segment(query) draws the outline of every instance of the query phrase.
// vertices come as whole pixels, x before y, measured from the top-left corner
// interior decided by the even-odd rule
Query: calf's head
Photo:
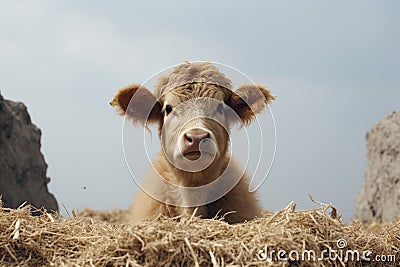
[[[200,81],[198,82],[189,82],[164,90],[156,90],[154,95],[144,87],[136,84],[130,85],[119,90],[110,104],[117,107],[121,115],[125,115],[135,123],[146,126],[151,123],[157,123],[159,127],[159,134],[164,154],[171,166],[185,172],[200,172],[217,165],[228,151],[229,141],[229,130],[234,123],[246,125],[254,119],[256,113],[261,112],[271,100],[275,100],[268,89],[262,86],[254,84],[242,85],[234,91],[230,89],[213,82]]]

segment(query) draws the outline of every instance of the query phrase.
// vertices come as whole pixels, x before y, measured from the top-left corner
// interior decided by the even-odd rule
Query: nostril
[[[189,144],[193,143],[193,139],[191,135],[189,134],[185,134],[184,136],[185,138],[185,142],[186,140]]]

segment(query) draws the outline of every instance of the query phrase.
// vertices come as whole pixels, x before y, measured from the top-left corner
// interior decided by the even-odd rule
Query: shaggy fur
[[[231,81],[214,66],[206,62],[193,63],[185,62],[176,67],[168,76],[160,78],[154,89],[154,94],[145,88],[136,84],[128,86],[118,91],[110,104],[117,107],[121,115],[125,115],[135,123],[146,125],[150,123],[159,123],[159,135],[163,148],[158,157],[153,163],[154,169],[149,170],[145,178],[145,184],[146,192],[151,192],[152,197],[143,191],[139,191],[131,208],[131,221],[139,221],[145,219],[154,219],[160,215],[177,216],[183,214],[191,214],[196,210],[196,214],[204,218],[211,218],[223,216],[228,223],[237,223],[252,219],[260,214],[261,208],[254,194],[248,192],[248,175],[241,170],[238,164],[234,162],[228,149],[229,139],[229,128],[234,123],[248,124],[255,118],[255,114],[264,110],[267,104],[274,99],[269,90],[262,86],[253,84],[243,85],[233,92]],[[210,140],[215,142],[217,151],[215,157],[209,166],[204,170],[193,172],[182,170],[171,164],[170,159],[178,146],[182,144],[182,137],[186,131],[201,128],[210,133]],[[189,194],[178,188],[204,186],[216,180],[223,172],[226,177],[241,177],[230,191],[215,201],[209,202],[205,201],[206,205],[196,207],[186,204],[197,198],[207,200],[208,191],[202,195]],[[197,118],[198,115],[217,119],[218,123],[211,119]],[[205,105],[199,99],[214,99]],[[216,192],[224,189],[212,188]],[[224,108],[217,106],[223,103]],[[157,199],[153,198],[156,194]]]

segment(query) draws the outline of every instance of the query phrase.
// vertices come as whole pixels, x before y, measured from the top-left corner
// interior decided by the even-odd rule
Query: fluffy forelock
[[[199,82],[213,83],[219,86],[221,86],[232,90],[232,84],[231,80],[227,78],[224,74],[220,72],[218,68],[208,62],[183,62],[175,67],[168,76],[160,77],[157,83],[154,88],[154,94],[158,100],[168,91],[177,87],[188,83]]]

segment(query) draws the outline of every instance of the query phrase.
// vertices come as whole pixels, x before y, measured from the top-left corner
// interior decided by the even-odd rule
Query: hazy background
[[[272,106],[277,124],[278,146],[276,160],[269,177],[259,191],[264,207],[273,210],[282,208],[293,200],[303,209],[316,207],[307,197],[308,192],[318,200],[334,204],[344,212],[344,217],[349,220],[353,215],[355,198],[362,185],[366,161],[365,134],[377,121],[392,111],[400,108],[400,72],[399,1],[230,1],[147,1],[141,4],[131,1],[0,1],[0,90],[5,98],[25,102],[33,121],[42,131],[42,151],[49,166],[48,176],[52,178],[49,189],[68,210],[86,207],[100,209],[125,208],[129,205],[136,190],[125,164],[121,146],[122,120],[107,104],[117,89],[133,82],[140,83],[163,68],[188,60],[210,60],[230,65],[237,68],[259,83],[266,84],[278,98]]]

